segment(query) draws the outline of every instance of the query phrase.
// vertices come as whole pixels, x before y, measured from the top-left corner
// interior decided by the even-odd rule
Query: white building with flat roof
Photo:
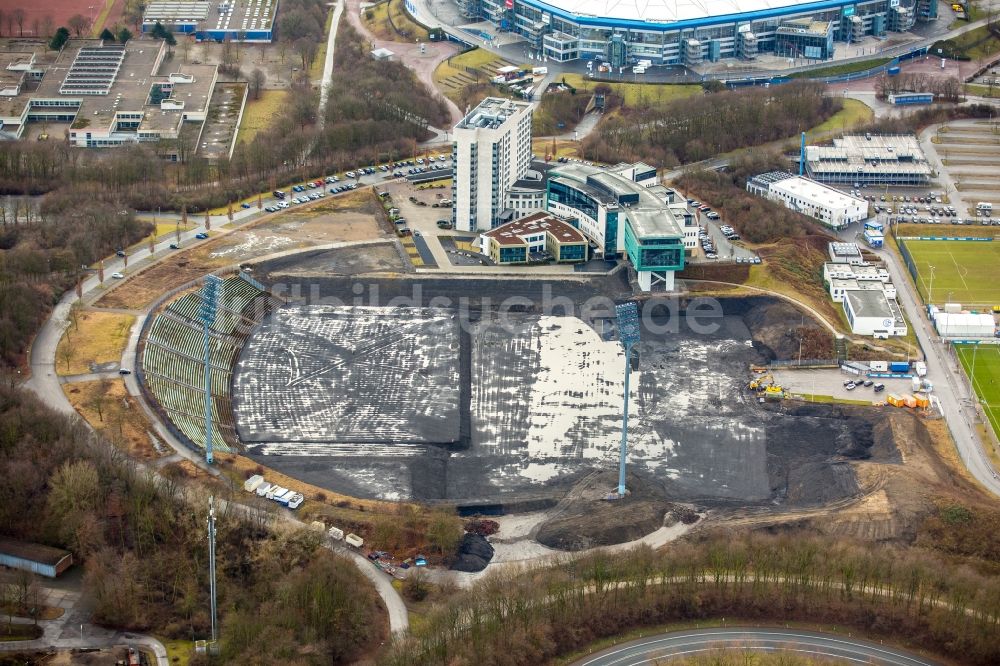
[[[530,103],[501,98],[490,97],[485,99],[454,127],[452,152],[454,168],[452,222],[455,229],[466,231],[488,231],[501,223],[500,214],[505,208],[508,193],[515,183],[526,175],[531,161],[531,137],[532,109]]]
[[[853,334],[857,335],[872,336],[879,339],[907,335],[907,326],[901,310],[895,300],[887,297],[884,291],[875,289],[847,291],[844,295],[843,306]]]
[[[781,202],[785,207],[813,218],[833,229],[842,229],[852,223],[866,219],[868,215],[868,203],[864,200],[810,179],[783,172],[769,172],[750,179],[747,184],[748,191],[773,201]]]

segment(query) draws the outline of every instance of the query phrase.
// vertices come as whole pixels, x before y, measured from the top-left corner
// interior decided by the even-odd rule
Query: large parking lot
[[[887,378],[872,379],[872,386],[857,385],[855,389],[848,389],[845,384],[849,381],[861,382],[867,378],[836,369],[786,369],[773,371],[775,383],[793,394],[832,397],[836,399],[879,402],[884,402],[889,394],[903,394],[912,392],[912,383],[910,379]],[[885,389],[881,392],[874,392],[875,383],[884,383]]]
[[[903,192],[900,187],[873,191],[869,189],[857,190],[845,190],[850,194],[869,200],[871,210],[874,214],[886,217],[890,223],[947,224],[972,224],[989,225],[993,223],[991,212],[978,210],[963,211],[960,204],[954,205],[944,192],[937,190],[913,189]]]
[[[691,258],[693,262],[706,261],[733,261],[739,263],[760,263],[760,259],[756,254],[743,246],[736,231],[726,223],[717,212],[713,211],[711,207],[696,200],[687,199],[688,210],[692,212],[695,220],[699,225],[699,246],[693,250]]]

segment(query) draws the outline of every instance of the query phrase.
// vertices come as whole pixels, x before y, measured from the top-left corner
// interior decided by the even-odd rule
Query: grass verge
[[[167,652],[167,658],[172,666],[186,666],[190,663],[191,656],[194,652],[194,641],[174,640],[161,639]]]
[[[3,623],[0,627],[0,642],[8,642],[32,640],[40,638],[43,634],[43,630],[40,626],[33,624],[13,624]]]
[[[857,400],[838,398],[831,396],[814,394],[794,393],[789,394],[790,399],[798,399],[807,402],[830,404],[841,404],[852,405],[871,406],[874,401],[866,400]]]
[[[325,62],[328,40],[324,39],[320,43],[316,54],[310,66],[309,75],[311,80],[321,79]],[[334,11],[332,8],[328,11],[325,26],[324,35],[328,35],[332,24]]]
[[[98,365],[120,361],[135,319],[133,315],[102,312],[98,311],[84,311],[75,314],[75,321],[71,321],[57,347],[56,354],[57,373],[61,375],[73,375],[91,372],[91,364]]]
[[[993,98],[1000,98],[1000,87],[974,84],[965,84],[965,90],[966,94],[975,96]]]
[[[870,60],[848,63],[815,69],[807,71],[793,73],[789,78],[798,78],[809,79],[822,78],[862,72],[885,64],[889,62],[892,58],[876,58]]]

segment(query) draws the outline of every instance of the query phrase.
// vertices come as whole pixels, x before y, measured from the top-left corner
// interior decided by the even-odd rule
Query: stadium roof
[[[752,13],[760,13],[764,15],[799,13],[825,9],[853,3],[846,0],[832,0],[813,2],[802,2],[798,0],[532,0],[527,4],[548,6],[570,15],[580,16],[603,17],[622,20],[669,23],[701,20]]]

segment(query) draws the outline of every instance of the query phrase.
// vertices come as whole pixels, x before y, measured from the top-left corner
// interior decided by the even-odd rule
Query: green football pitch
[[[996,434],[1000,437],[1000,345],[956,345],[956,350],[966,372],[971,379],[981,404]]]
[[[945,302],[955,302],[971,308],[987,308],[1000,304],[1000,241],[983,242],[963,241],[946,241],[906,240],[905,244],[916,266],[918,275],[917,286],[925,302],[932,302],[939,305]]]

